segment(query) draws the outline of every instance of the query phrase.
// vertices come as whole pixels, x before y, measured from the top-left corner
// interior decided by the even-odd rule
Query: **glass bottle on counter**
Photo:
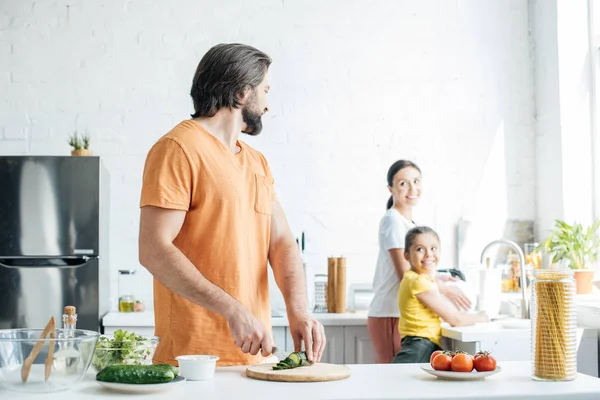
[[[76,371],[80,358],[80,353],[75,349],[73,340],[72,342],[67,339],[73,339],[75,336],[76,323],[78,318],[75,306],[65,306],[63,313],[63,328],[59,333],[57,338],[66,340],[59,340],[59,350],[54,353],[54,366],[56,370],[65,373],[72,373]]]
[[[144,312],[145,310],[145,304],[140,300],[136,300],[134,306],[134,312]]]
[[[130,295],[124,295],[120,297],[119,302],[119,311],[125,313],[134,312],[134,297]]]
[[[533,380],[550,381],[563,381],[576,379],[577,373],[577,322],[575,302],[575,288],[574,271],[569,269],[553,270],[538,269],[534,271],[534,278],[532,286],[531,319],[531,326],[532,338],[531,342],[532,376]]]
[[[125,313],[134,312],[135,304],[135,300],[134,296],[128,293],[127,289],[132,283],[130,277],[135,274],[135,270],[118,270],[119,278],[118,282],[119,298],[119,311]]]

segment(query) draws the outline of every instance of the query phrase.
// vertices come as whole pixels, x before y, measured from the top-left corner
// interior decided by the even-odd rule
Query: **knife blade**
[[[273,346],[272,350],[271,355],[274,356],[280,361],[286,358],[289,354],[284,353],[284,352],[279,350],[276,346]]]

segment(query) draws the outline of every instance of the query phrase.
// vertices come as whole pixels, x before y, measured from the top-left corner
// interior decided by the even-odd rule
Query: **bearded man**
[[[267,267],[270,263],[277,284],[283,294],[295,350],[305,349],[309,360],[319,362],[326,343],[323,326],[308,313],[301,257],[283,211],[274,192],[274,181],[268,162],[262,154],[239,139],[240,132],[256,136],[262,131],[262,116],[268,111],[267,98],[269,90],[268,72],[271,62],[270,57],[257,49],[243,44],[220,44],[211,48],[200,61],[193,80],[191,91],[195,113],[158,140],[148,153],[144,169],[140,208],[139,260],[154,277],[155,334],[160,338],[153,362],[177,364],[175,357],[188,354],[211,354],[219,357],[218,365],[247,365],[261,363],[273,350]]]

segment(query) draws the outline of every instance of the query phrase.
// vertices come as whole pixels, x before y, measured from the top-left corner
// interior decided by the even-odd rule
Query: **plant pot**
[[[90,150],[86,149],[80,149],[76,150],[73,150],[71,153],[72,156],[92,156],[93,153]]]
[[[575,270],[574,276],[576,283],[576,290],[577,294],[590,294],[593,288],[592,281],[594,277],[595,271],[591,269],[587,269],[583,270]]]

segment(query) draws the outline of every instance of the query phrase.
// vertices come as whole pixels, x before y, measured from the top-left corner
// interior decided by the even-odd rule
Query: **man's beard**
[[[242,132],[250,135],[255,136],[261,133],[262,129],[262,117],[261,112],[252,110],[257,108],[256,105],[256,101],[248,101],[242,109],[242,115],[245,126]]]

